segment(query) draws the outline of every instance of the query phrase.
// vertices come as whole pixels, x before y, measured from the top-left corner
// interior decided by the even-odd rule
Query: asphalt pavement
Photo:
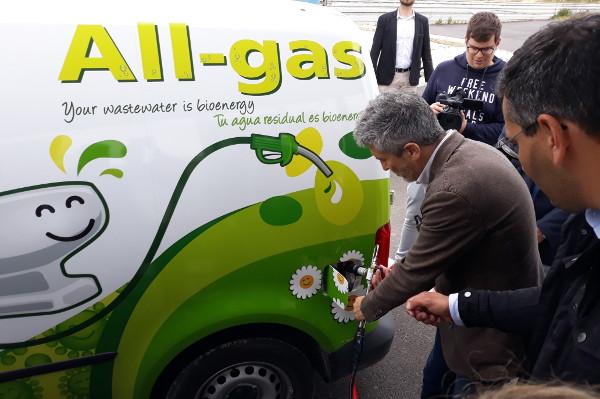
[[[515,22],[504,22],[502,25],[501,42],[499,47],[506,50],[513,51],[519,48],[527,37],[539,30],[549,22],[548,20],[537,21]],[[463,39],[466,31],[466,24],[433,24],[429,26],[430,34],[452,37],[452,38]]]

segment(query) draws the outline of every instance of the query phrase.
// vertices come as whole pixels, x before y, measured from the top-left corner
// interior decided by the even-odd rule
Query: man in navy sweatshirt
[[[434,71],[429,80],[423,95],[424,99],[429,103],[432,110],[437,114],[443,111],[444,105],[436,101],[438,94],[444,92],[451,96],[460,87],[467,97],[483,101],[483,111],[464,110],[462,124],[459,130],[465,137],[493,145],[497,142],[504,124],[500,101],[496,98],[495,91],[497,77],[506,63],[494,54],[500,42],[501,24],[497,16],[489,12],[481,12],[473,15],[468,24],[465,39],[466,51],[453,59],[440,63]]]

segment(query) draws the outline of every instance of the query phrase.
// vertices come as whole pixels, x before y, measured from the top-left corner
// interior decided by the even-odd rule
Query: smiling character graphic
[[[321,272],[317,267],[310,265],[306,266],[303,266],[295,272],[289,282],[292,293],[299,299],[306,299],[311,297],[319,290],[321,283]]]
[[[0,252],[0,318],[19,317],[55,313],[67,310],[89,301],[101,293],[101,287],[96,276],[89,274],[77,274],[66,272],[65,263],[96,239],[104,230],[108,222],[108,208],[102,196],[93,184],[85,182],[62,182],[0,192]]]

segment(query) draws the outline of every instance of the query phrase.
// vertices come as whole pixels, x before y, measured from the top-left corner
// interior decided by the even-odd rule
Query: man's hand
[[[423,323],[437,326],[443,322],[452,322],[450,314],[448,297],[439,293],[429,291],[431,292],[422,292],[410,298],[406,303],[406,309],[408,314]]]
[[[391,267],[387,267],[383,266],[379,265],[381,266],[378,266],[376,271],[373,276],[371,282],[372,288],[375,288],[383,279],[389,275],[391,271]]]
[[[545,239],[545,237],[543,233],[542,232],[539,227],[536,228],[537,238],[537,242],[538,244],[542,243]]]
[[[365,318],[361,310],[361,304],[364,298],[364,296],[359,296],[355,298],[353,305],[353,310],[355,318],[358,321],[364,320]]]
[[[430,104],[430,109],[432,110],[435,115],[437,115],[445,109],[445,106],[442,104],[438,102],[437,102]]]
[[[463,134],[465,129],[466,129],[467,125],[467,121],[463,111],[460,111],[461,119],[461,126],[459,130],[460,133]]]

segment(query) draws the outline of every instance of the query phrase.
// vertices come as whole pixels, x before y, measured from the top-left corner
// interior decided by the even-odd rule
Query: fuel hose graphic
[[[171,220],[181,196],[192,173],[203,160],[216,151],[235,145],[249,145],[260,162],[264,164],[278,164],[283,167],[289,164],[295,156],[300,156],[312,162],[326,178],[332,177],[333,171],[319,156],[307,148],[300,145],[292,134],[286,133],[280,133],[278,137],[254,134],[248,137],[236,137],[222,140],[207,147],[196,155],[187,165],[179,178],[174,191],[169,201],[151,245],[138,270],[132,279],[118,296],[109,304],[105,308],[79,323],[59,332],[39,338],[26,341],[9,343],[0,343],[0,348],[6,349],[24,346],[36,345],[52,341],[68,336],[89,326],[103,318],[118,306],[136,286],[150,266],[156,254]]]

